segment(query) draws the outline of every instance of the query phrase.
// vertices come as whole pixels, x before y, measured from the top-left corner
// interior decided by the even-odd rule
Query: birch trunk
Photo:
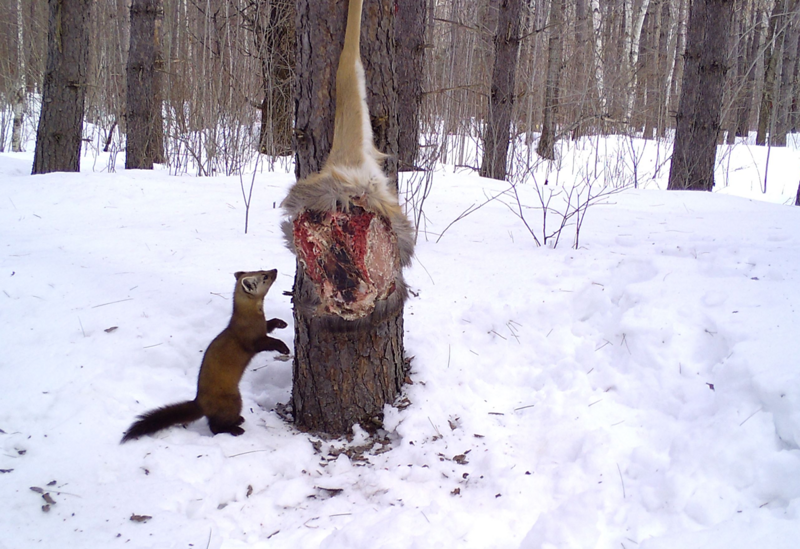
[[[12,97],[13,120],[12,125],[12,136],[11,140],[12,152],[22,152],[22,128],[25,109],[25,76],[26,72],[25,65],[25,56],[23,27],[22,0],[17,0],[16,5],[17,41],[17,80]]]

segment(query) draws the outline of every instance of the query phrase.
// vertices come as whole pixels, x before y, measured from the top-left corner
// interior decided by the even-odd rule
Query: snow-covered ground
[[[247,235],[240,178],[172,177],[167,170],[125,171],[120,158],[110,174],[108,158],[83,158],[83,173],[29,176],[32,153],[0,155],[0,548],[424,548],[788,549],[800,546],[800,212],[793,204],[800,171],[798,147],[771,150],[767,194],[762,192],[767,150],[747,145],[720,149],[717,193],[665,192],[668,146],[615,138],[562,153],[559,172],[540,173],[537,180],[546,193],[577,180],[598,181],[598,165],[615,174],[613,184],[638,183],[588,209],[577,250],[571,248],[574,227],[567,228],[558,247],[537,247],[515,210],[538,232],[539,199],[531,182],[518,185],[519,201],[505,193],[443,230],[464,211],[507,189],[509,185],[445,167],[434,176],[414,265],[406,274],[414,293],[406,306],[406,350],[413,367],[401,407],[385,409],[388,444],[372,444],[359,428],[351,440],[326,440],[297,431],[273,410],[291,396],[291,365],[268,353],[257,356],[240,384],[245,404],[244,436],[211,435],[204,421],[121,445],[120,436],[137,415],[159,405],[192,398],[202,351],[228,321],[235,270],[278,268],[280,275],[265,304],[266,315],[292,321],[289,298],[295,262],[279,237],[280,203],[293,177],[279,173],[257,173]],[[293,326],[276,334],[292,344]]]

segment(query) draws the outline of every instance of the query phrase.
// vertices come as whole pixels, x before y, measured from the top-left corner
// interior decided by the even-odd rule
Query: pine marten
[[[282,224],[287,245],[298,257],[317,290],[316,296],[294,296],[294,304],[308,314],[324,318],[340,329],[354,329],[389,316],[402,306],[408,294],[401,269],[410,265],[414,250],[414,232],[398,201],[397,195],[381,167],[385,155],[375,148],[366,97],[365,75],[360,53],[362,0],[350,0],[344,42],[336,76],[336,99],[333,141],[328,158],[320,171],[296,182],[281,205],[288,217]]]
[[[287,355],[291,352],[283,341],[266,335],[275,329],[288,327],[285,321],[277,318],[266,321],[263,310],[263,300],[276,278],[278,271],[274,269],[269,271],[235,272],[236,282],[233,299],[233,312],[229,324],[209,345],[204,355],[199,372],[197,394],[194,400],[174,404],[155,409],[140,416],[128,429],[122,438],[121,443],[179,424],[184,424],[206,417],[212,434],[229,433],[236,436],[245,432],[240,426],[245,419],[241,416],[242,401],[238,386],[246,367],[254,356],[261,351],[277,351]]]

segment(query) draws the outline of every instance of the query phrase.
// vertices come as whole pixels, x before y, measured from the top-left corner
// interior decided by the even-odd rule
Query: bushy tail
[[[146,435],[154,433],[174,425],[189,423],[197,420],[205,416],[196,401],[187,401],[158,408],[150,411],[138,417],[138,421],[134,422],[124,434],[121,443]]]

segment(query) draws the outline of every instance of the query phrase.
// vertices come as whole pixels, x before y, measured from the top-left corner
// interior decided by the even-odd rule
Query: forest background
[[[554,157],[553,149],[543,150],[540,136],[551,134],[551,141],[591,135],[623,134],[653,139],[671,138],[680,97],[690,0],[396,0],[394,34],[400,58],[417,58],[419,78],[398,74],[401,146],[400,169],[431,168],[437,161],[481,170],[473,144],[482,145],[486,136],[495,57],[499,13],[517,3],[519,55],[508,58],[517,64],[513,86],[511,135],[507,179],[522,175],[543,157]],[[259,152],[267,154],[271,165],[289,165],[293,134],[296,4],[285,0],[159,0],[156,24],[156,89],[163,117],[163,160],[172,174],[238,175]],[[757,129],[757,144],[786,145],[786,134],[797,127],[800,90],[797,58],[800,2],[794,0],[734,0],[718,140],[730,142]],[[43,2],[0,0],[0,133],[0,150],[21,150],[34,134],[46,61],[48,6]],[[95,2],[90,20],[84,146],[114,153],[125,150],[126,67],[130,37],[130,2],[123,0]],[[402,110],[418,108],[418,148],[402,144],[403,125],[413,118]]]

